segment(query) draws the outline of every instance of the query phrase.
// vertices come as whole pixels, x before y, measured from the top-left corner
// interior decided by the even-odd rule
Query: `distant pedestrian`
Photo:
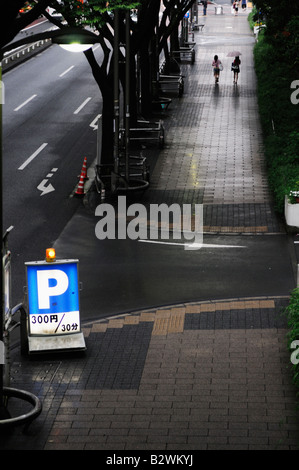
[[[240,72],[240,67],[241,61],[237,55],[232,63],[231,70],[233,71],[234,75],[233,83],[236,84],[237,84],[238,79],[238,75]]]
[[[247,7],[246,0],[242,0],[242,10],[246,10]]]
[[[234,1],[233,6],[235,12],[235,16],[236,16],[238,15],[239,1]]]
[[[208,2],[204,0],[203,2],[202,0],[203,8],[203,15],[206,16],[207,12],[207,8]]]
[[[215,83],[215,84],[219,82],[220,69],[221,71],[223,68],[222,64],[218,57],[218,55],[215,55],[212,64],[214,73]]]

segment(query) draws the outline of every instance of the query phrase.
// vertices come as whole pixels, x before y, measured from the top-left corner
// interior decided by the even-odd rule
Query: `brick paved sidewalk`
[[[290,368],[290,358],[286,346],[286,331],[285,317],[282,313],[287,303],[287,298],[259,298],[185,304],[148,310],[84,325],[87,349],[84,355],[62,357],[54,355],[45,359],[28,359],[13,363],[11,386],[28,390],[40,397],[43,404],[42,414],[30,426],[25,435],[18,429],[1,441],[1,449],[94,450],[164,450],[175,451],[190,450],[298,450],[299,432],[295,402],[295,393]]]
[[[274,212],[268,186],[263,150],[263,144],[256,93],[256,79],[253,61],[253,48],[255,40],[248,24],[247,15],[242,13],[237,17],[230,16],[230,6],[224,6],[225,15],[214,15],[214,7],[208,8],[208,16],[200,19],[206,23],[203,32],[195,32],[196,50],[195,64],[181,63],[181,70],[185,77],[184,92],[181,98],[173,100],[163,117],[166,130],[165,137],[165,148],[160,152],[155,162],[149,191],[144,194],[144,202],[155,203],[204,203],[204,228],[206,232],[233,233],[274,233],[284,231],[283,225]],[[233,77],[230,67],[232,59],[227,57],[228,51],[241,49],[241,69],[238,85],[233,85]],[[214,84],[212,61],[215,54],[219,56],[224,66],[218,85]]]

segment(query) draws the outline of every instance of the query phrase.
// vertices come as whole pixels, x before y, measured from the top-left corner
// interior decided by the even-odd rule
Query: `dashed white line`
[[[66,74],[75,67],[74,66],[73,64],[71,67],[70,67],[62,73],[58,76],[61,77],[62,77]]]
[[[51,173],[49,173],[47,174],[47,178],[49,178],[53,176],[53,172],[54,173],[59,169],[57,168],[52,168]]]
[[[81,110],[91,99],[91,97],[87,98],[74,112],[74,114],[78,114]]]
[[[44,143],[26,160],[18,169],[18,170],[22,170],[38,155],[48,144],[49,143]]]
[[[16,108],[15,107],[14,111],[18,111],[20,109],[32,100],[38,95],[35,94],[33,95],[29,98]]]

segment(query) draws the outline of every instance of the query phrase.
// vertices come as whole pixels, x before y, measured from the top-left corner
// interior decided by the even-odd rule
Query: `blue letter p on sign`
[[[50,269],[45,270],[41,270],[37,271],[37,281],[38,303],[39,309],[50,309],[50,297],[55,296],[59,296],[65,293],[69,285],[68,277],[65,272],[60,269]],[[54,280],[57,284],[51,285],[50,281]]]

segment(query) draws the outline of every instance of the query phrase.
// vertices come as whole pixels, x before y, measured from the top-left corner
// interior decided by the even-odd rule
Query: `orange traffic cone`
[[[89,179],[87,175],[87,157],[85,157],[84,160],[81,172],[81,173],[80,177],[78,174],[78,178],[80,178],[82,174],[84,179],[85,180]]]
[[[87,180],[88,179],[87,172],[87,157],[85,157],[84,160],[81,173],[83,173],[84,180]]]
[[[85,175],[84,170],[82,166],[82,169],[79,182],[77,188],[75,192],[75,196],[84,196],[84,180],[85,178],[84,173]]]

